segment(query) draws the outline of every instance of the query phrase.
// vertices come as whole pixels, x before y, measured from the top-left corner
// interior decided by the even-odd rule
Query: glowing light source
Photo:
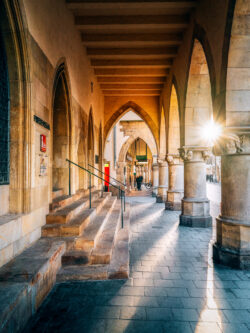
[[[206,125],[202,127],[201,131],[201,135],[208,144],[213,145],[215,142],[220,136],[222,132],[222,129],[220,125],[216,123],[215,124],[213,120],[210,120]]]

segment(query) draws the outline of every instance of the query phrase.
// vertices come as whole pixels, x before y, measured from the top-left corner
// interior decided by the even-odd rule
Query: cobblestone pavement
[[[131,269],[131,278],[127,280],[61,283],[56,286],[24,331],[29,332],[94,332],[109,333],[118,332],[183,333],[215,333],[220,332],[241,333],[250,332],[250,272],[237,271],[220,266],[212,266],[210,241],[212,237],[212,229],[194,229],[178,226],[178,212],[164,211],[164,204],[155,204],[155,198],[145,197],[127,198],[132,204],[130,257]]]

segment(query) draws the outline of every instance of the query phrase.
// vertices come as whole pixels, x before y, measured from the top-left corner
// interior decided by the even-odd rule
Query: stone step
[[[130,205],[126,203],[126,212],[124,216],[124,228],[119,230],[117,234],[115,244],[112,253],[110,264],[108,270],[108,279],[125,279],[129,278],[129,239],[130,217]]]
[[[61,189],[53,189],[52,194],[52,200],[58,197],[63,195],[64,193],[63,194],[63,189],[59,188]]]
[[[74,249],[79,250],[89,251],[94,248],[97,241],[103,229],[105,223],[109,217],[112,210],[118,198],[114,197],[110,197],[110,198],[102,209],[100,213],[94,218],[84,230],[83,234],[75,239]]]
[[[61,267],[61,258],[65,251],[65,243],[61,241],[54,242],[49,239],[40,239],[33,245],[24,251],[8,263],[0,268],[0,332],[21,332],[28,320],[36,311],[55,283],[57,273]]]
[[[82,251],[67,251],[62,257],[62,264],[63,266],[68,265],[85,265],[89,264],[90,260],[90,252]]]
[[[110,197],[110,193],[106,193],[102,198],[96,199],[92,204],[92,209],[87,208],[83,210],[77,215],[67,222],[69,223],[61,224],[56,223],[54,224],[48,224],[42,227],[42,237],[71,237],[75,236],[76,237],[81,235],[90,222],[102,208]]]
[[[87,266],[82,265],[76,266],[77,265],[74,265],[70,266],[65,266],[61,268],[57,275],[57,282],[67,281],[72,280],[104,280],[108,278],[108,276],[107,265],[97,265],[91,266],[93,265]]]
[[[129,276],[129,235],[130,213],[130,205],[126,203],[126,212],[124,215],[124,227],[125,228],[121,229],[120,220],[118,220],[117,234],[115,240],[113,247],[111,259],[109,264],[94,264],[91,262],[84,264],[76,265],[77,256],[78,254],[79,260],[90,260],[91,254],[91,250],[86,252],[82,251],[73,251],[69,252],[69,257],[65,261],[66,264],[62,267],[58,273],[57,278],[58,282],[74,280],[94,280],[117,279],[127,279]],[[101,237],[99,242],[97,242],[101,244]],[[68,256],[65,253],[64,257]],[[104,226],[108,227],[108,224]],[[68,262],[71,265],[67,265]]]
[[[68,205],[69,205],[75,201],[76,201],[82,197],[84,197],[88,199],[88,195],[87,190],[81,190],[83,191],[79,191],[75,194],[70,196],[71,195],[62,195],[55,198],[50,205],[50,213],[56,212],[58,210]],[[100,195],[100,191],[93,189],[92,190],[92,196],[93,200],[99,197]]]
[[[79,199],[60,209],[52,213],[49,213],[46,217],[46,223],[49,224],[54,224],[58,223],[59,224],[63,224],[67,223],[84,209],[89,207],[89,198],[88,196],[84,196]],[[94,202],[98,196],[97,194],[92,198]]]
[[[109,264],[111,259],[114,242],[118,231],[121,224],[121,210],[120,201],[118,201],[114,207],[108,219],[105,224],[97,242],[91,253],[91,264]]]

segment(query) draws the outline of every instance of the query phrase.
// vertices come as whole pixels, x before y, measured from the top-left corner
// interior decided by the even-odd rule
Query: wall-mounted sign
[[[43,157],[40,157],[40,167],[39,176],[47,176],[47,159]]]
[[[42,152],[46,152],[46,136],[42,134],[40,136],[40,151]]]

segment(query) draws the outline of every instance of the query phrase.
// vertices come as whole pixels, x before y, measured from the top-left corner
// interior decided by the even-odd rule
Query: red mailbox
[[[46,136],[42,134],[40,136],[40,151],[42,152],[46,152]]]

